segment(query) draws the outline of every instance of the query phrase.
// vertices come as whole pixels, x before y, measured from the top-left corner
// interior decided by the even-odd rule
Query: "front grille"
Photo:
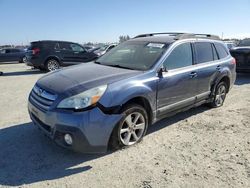
[[[47,111],[51,106],[56,99],[57,97],[57,95],[51,93],[35,85],[32,90],[30,96],[30,102],[42,110]]]

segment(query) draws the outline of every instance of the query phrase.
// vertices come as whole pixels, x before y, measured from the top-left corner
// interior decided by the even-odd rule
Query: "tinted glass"
[[[164,62],[163,65],[167,70],[170,70],[175,69],[192,65],[193,60],[192,56],[192,52],[191,45],[190,43],[186,43],[178,46],[174,49]]]
[[[215,46],[218,53],[220,59],[224,58],[228,56],[228,53],[226,49],[222,44],[216,43],[215,42]]]
[[[17,53],[21,51],[18,49],[10,49],[11,54],[12,53]]]
[[[69,43],[60,43],[60,48],[63,50],[72,50]]]
[[[198,64],[207,62],[212,61],[214,60],[213,55],[211,43],[205,42],[198,42],[194,44],[196,51],[196,63]]]
[[[114,48],[104,55],[97,60],[97,62],[104,65],[113,66],[119,66],[121,67],[139,70],[147,70],[151,68],[163,53],[166,49],[166,44],[162,43],[158,43],[138,42],[126,42],[119,45],[115,48]]]
[[[80,45],[74,44],[70,44],[71,50],[78,52],[83,52],[84,50]]]
[[[243,39],[245,40],[241,40],[239,44],[239,46],[250,46],[250,39]]]

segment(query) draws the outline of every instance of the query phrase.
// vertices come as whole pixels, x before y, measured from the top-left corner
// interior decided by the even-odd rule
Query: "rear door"
[[[197,88],[197,84],[196,73],[193,69],[193,54],[192,47],[190,43],[185,43],[177,46],[173,50],[163,63],[163,67],[168,71],[163,73],[162,77],[159,78],[157,100],[157,116],[164,116],[165,114],[193,104],[194,105]]]
[[[213,82],[219,73],[221,68],[220,62],[218,60],[219,58],[216,50],[213,43],[207,42],[196,42],[192,45],[194,45],[195,53],[195,66],[197,74],[197,102],[205,99],[209,97],[211,90],[211,86]]]

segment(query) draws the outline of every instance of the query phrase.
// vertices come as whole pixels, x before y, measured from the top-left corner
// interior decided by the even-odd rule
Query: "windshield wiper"
[[[107,66],[115,67],[120,68],[132,70],[136,70],[135,69],[123,66],[116,64],[104,64]]]

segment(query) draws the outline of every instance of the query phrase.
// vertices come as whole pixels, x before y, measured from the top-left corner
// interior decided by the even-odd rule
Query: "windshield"
[[[238,46],[250,46],[250,39],[245,39],[241,41],[240,42]]]
[[[97,60],[98,63],[103,65],[121,67],[130,69],[141,70],[146,70],[150,69],[166,50],[167,45],[163,43],[157,43],[141,42],[137,42],[129,41],[131,42],[126,42],[119,45]]]

